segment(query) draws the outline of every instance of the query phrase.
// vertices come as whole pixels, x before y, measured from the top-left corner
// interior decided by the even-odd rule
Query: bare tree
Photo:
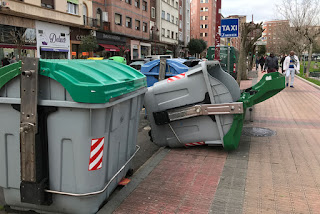
[[[17,30],[11,30],[10,33],[11,39],[15,45],[16,45],[18,50],[18,54],[21,59],[22,56],[22,52],[23,46],[24,46],[26,42],[26,38],[24,30],[20,29],[15,29]]]
[[[320,34],[320,28],[318,27],[320,23],[319,15],[320,11],[320,0],[282,0],[280,5],[278,5],[278,11],[285,19],[289,20],[292,29],[296,31],[299,35],[305,38],[305,44],[308,49],[308,63],[306,73],[306,77],[309,77],[309,71],[311,63],[312,54],[313,46]]]
[[[241,23],[240,27],[241,39],[240,53],[239,60],[239,69],[237,75],[237,81],[240,86],[240,83],[241,79],[247,79],[247,72],[246,59],[249,54],[249,53],[253,48],[256,42],[262,35],[263,30],[262,25],[262,23],[256,24],[252,22],[248,23]],[[250,35],[254,32],[255,35]],[[250,62],[249,65],[251,64]]]

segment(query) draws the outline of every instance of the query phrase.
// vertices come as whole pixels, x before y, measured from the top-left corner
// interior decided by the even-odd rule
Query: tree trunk
[[[308,78],[309,78],[310,69],[311,65],[312,54],[313,44],[311,43],[309,47],[308,58],[308,62],[305,76]]]
[[[238,67],[237,78],[237,82],[239,85],[240,87],[240,83],[242,78],[242,73],[246,73],[246,61],[245,57],[246,55],[244,49],[241,49],[240,51],[239,60]]]

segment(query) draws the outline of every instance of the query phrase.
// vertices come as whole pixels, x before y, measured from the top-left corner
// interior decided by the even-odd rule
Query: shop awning
[[[53,48],[41,47],[41,51],[56,52],[69,52],[69,50],[67,49],[57,48]]]
[[[102,46],[106,51],[113,51],[117,52],[121,50],[117,47],[113,45],[101,44],[98,45]]]
[[[74,4],[79,4],[79,1],[77,0],[68,0],[66,1]]]
[[[0,48],[10,48],[17,49],[18,48],[17,45],[5,44],[0,44]],[[22,49],[31,49],[35,50],[38,48],[35,46],[30,46],[24,45],[26,46],[22,46]]]

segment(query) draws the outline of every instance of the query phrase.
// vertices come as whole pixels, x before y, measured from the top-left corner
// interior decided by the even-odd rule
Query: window
[[[162,28],[162,36],[165,37],[165,30],[166,29]]]
[[[182,15],[182,11],[183,13],[182,8],[182,7],[180,5],[180,15]]]
[[[200,37],[207,37],[208,34],[206,33],[200,33]]]
[[[208,11],[208,8],[206,7],[202,7],[200,10],[200,12],[204,12]]]
[[[178,8],[178,2],[176,2],[176,8]]]
[[[52,9],[54,9],[54,0],[41,0],[41,6],[44,7]]]
[[[171,37],[170,36],[170,30],[167,30],[167,38]]]
[[[78,11],[77,6],[79,5],[69,2],[67,2],[68,9],[68,13],[73,14],[78,14]]]
[[[171,14],[167,13],[167,21],[171,22],[170,21],[170,15]]]
[[[155,18],[155,8],[153,6],[151,9],[151,18]]]
[[[126,3],[131,4],[131,0],[125,0]]]
[[[176,25],[178,25],[178,17],[176,17]]]
[[[88,23],[88,17],[86,16],[88,16],[87,12],[87,8],[86,4],[83,4],[83,17],[84,25],[87,25]]]
[[[179,28],[182,28],[182,21],[180,21],[179,26]]]
[[[176,40],[178,40],[178,33],[176,33]]]
[[[134,1],[135,7],[140,8],[140,0],[134,0],[135,2]]]
[[[117,13],[115,13],[115,24],[118,25],[122,25],[122,15]]]
[[[208,16],[200,16],[200,20],[208,20]]]
[[[200,3],[208,3],[208,0],[201,0]]]
[[[135,20],[135,29],[140,31],[140,21],[139,20]]]
[[[148,29],[147,24],[146,22],[143,22],[143,27],[142,31],[145,32],[147,32],[147,27]]]
[[[143,11],[147,11],[147,1],[143,1],[142,5],[142,9]]]
[[[201,29],[206,28],[208,28],[208,25],[207,24],[204,24],[200,25],[200,27]]]
[[[101,26],[102,16],[102,10],[99,8],[98,8],[96,13],[97,27],[100,27]]]
[[[171,18],[171,22],[174,23],[174,16],[172,14]]]
[[[170,5],[174,6],[174,0],[172,0],[172,4]]]
[[[172,30],[171,34],[171,38],[174,39],[174,32]]]
[[[161,18],[164,19],[165,19],[165,11],[162,10]]]
[[[130,17],[126,17],[126,27],[128,28],[132,28],[132,18]]]

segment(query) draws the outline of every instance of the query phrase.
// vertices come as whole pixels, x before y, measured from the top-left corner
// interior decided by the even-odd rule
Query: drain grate
[[[276,132],[270,129],[257,127],[243,127],[243,129],[242,134],[246,136],[257,137],[267,137],[276,135]]]

